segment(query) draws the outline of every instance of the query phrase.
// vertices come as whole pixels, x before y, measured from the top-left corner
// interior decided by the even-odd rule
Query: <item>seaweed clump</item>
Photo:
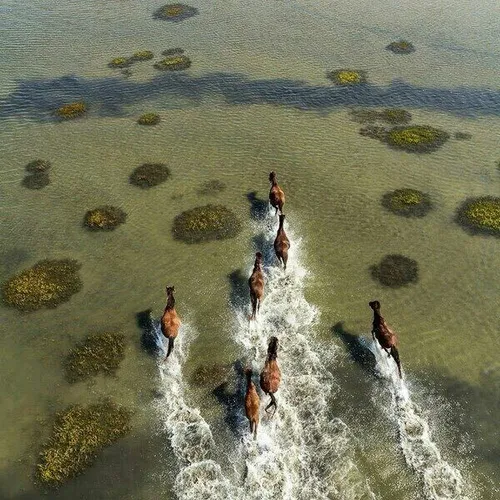
[[[63,120],[68,120],[77,118],[81,116],[86,113],[88,109],[87,105],[84,102],[80,101],[79,102],[75,102],[68,104],[62,106],[55,111],[55,116]]]
[[[40,159],[35,159],[27,164],[25,167],[25,170],[30,173],[44,173],[48,171],[51,167],[51,163],[49,161]]]
[[[408,124],[412,118],[411,113],[404,109],[398,108],[387,108],[382,110],[362,109],[353,109],[350,113],[352,119],[359,123],[372,123],[378,121],[382,121],[394,125]]]
[[[223,182],[215,179],[216,180],[212,180],[204,182],[198,191],[198,194],[203,195],[215,195],[225,190],[227,185]]]
[[[241,223],[235,214],[224,205],[210,205],[196,207],[190,210],[183,212],[175,217],[172,228],[173,238],[188,243],[197,243],[209,241],[226,239],[235,237],[241,230]]]
[[[156,164],[147,163],[135,168],[129,178],[130,183],[141,188],[148,188],[156,186],[166,181],[171,175],[170,169],[165,165],[160,163]]]
[[[153,51],[147,50],[142,50],[134,52],[134,53],[130,59],[134,62],[146,61],[147,60],[153,59],[154,55]]]
[[[335,70],[328,73],[327,77],[337,85],[344,86],[348,86],[366,83],[366,73],[365,71],[349,69],[338,69],[340,70]]]
[[[74,405],[57,414],[51,436],[41,452],[37,466],[36,478],[44,487],[56,488],[68,480],[84,472],[94,461],[98,453],[118,440],[130,431],[131,412],[109,401],[105,401],[86,406]]]
[[[115,57],[117,58],[113,58],[108,64],[108,67],[113,68],[125,68],[129,66],[134,62],[131,58],[121,57]]]
[[[390,44],[386,46],[386,50],[388,50],[396,54],[409,54],[415,52],[415,48],[413,44],[410,42],[405,40],[401,40],[399,41],[391,42]]]
[[[457,222],[465,229],[474,234],[486,234],[500,237],[500,197],[486,196],[481,197],[471,198],[464,201],[460,206],[457,212]]]
[[[78,345],[70,351],[64,363],[66,378],[70,383],[81,381],[101,373],[109,376],[115,374],[121,362],[124,358],[125,344],[125,338],[122,334],[114,333],[102,333],[88,336],[84,342]]]
[[[418,265],[416,261],[402,255],[396,254],[391,254],[385,256],[378,265],[371,266],[370,270],[373,278],[381,283],[382,285],[393,288],[398,288],[410,283],[414,283],[418,281]]]
[[[174,22],[179,22],[185,20],[198,14],[199,10],[191,6],[179,3],[174,4],[168,4],[161,7],[154,12],[153,18],[163,20]]]
[[[467,132],[463,132],[459,131],[454,134],[454,138],[458,140],[469,140],[472,138],[472,134],[471,134]]]
[[[425,125],[414,125],[410,126],[395,127],[389,130],[385,136],[384,141],[391,147],[409,152],[426,153],[430,153],[440,148],[450,137],[448,133],[439,129]]]
[[[70,259],[44,260],[37,263],[32,267],[12,277],[3,284],[2,291],[3,302],[8,306],[17,308],[22,311],[33,311],[43,308],[55,308],[60,304],[69,300],[71,296],[81,290],[83,284],[78,273],[81,266],[77,261]]]
[[[161,120],[160,115],[156,113],[150,112],[149,113],[145,113],[142,115],[137,119],[137,123],[141,125],[152,126],[159,124]]]
[[[382,204],[385,208],[393,213],[407,217],[424,217],[432,208],[432,204],[429,195],[418,190],[407,188],[403,188],[384,194],[382,198]]]
[[[163,71],[178,71],[188,69],[191,65],[191,60],[187,56],[183,55],[176,55],[167,57],[159,61],[154,64],[154,68]]]
[[[183,49],[179,47],[177,47],[173,48],[167,49],[162,52],[162,55],[167,56],[180,55],[184,53],[184,49]]]
[[[40,172],[27,175],[24,178],[21,182],[22,186],[28,189],[34,190],[38,190],[43,188],[50,184],[50,179],[48,173],[44,172]]]
[[[124,211],[117,207],[106,205],[87,211],[85,215],[83,224],[87,229],[95,231],[101,231],[99,230],[108,231],[113,230],[125,222],[127,216]]]

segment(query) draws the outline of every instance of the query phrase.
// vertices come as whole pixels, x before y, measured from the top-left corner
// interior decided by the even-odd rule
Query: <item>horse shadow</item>
[[[228,276],[230,287],[229,299],[232,306],[236,308],[243,306],[249,297],[248,277],[240,268],[231,272]]]
[[[266,217],[268,209],[268,204],[269,206],[268,200],[264,200],[257,197],[257,191],[253,191],[246,194],[247,199],[250,204],[250,216],[253,220],[260,221],[264,220]]]
[[[136,313],[136,321],[137,325],[141,330],[141,346],[145,352],[152,356],[158,356],[165,352],[164,351],[162,340],[159,334],[159,326],[158,321],[153,318],[152,313],[152,309],[149,309]]]

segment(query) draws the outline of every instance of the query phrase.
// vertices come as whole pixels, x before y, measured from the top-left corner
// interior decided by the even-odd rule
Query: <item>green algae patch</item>
[[[440,148],[450,137],[448,133],[442,130],[426,125],[415,125],[411,126],[394,127],[388,131],[385,137],[385,142],[391,147],[409,152],[424,153],[430,153]]]
[[[392,125],[401,125],[409,123],[411,121],[412,117],[411,113],[404,109],[398,108],[387,108],[382,110],[378,110],[361,108],[362,109],[353,109],[350,113],[351,119],[359,123],[365,124],[380,121],[388,123]]]
[[[127,216],[125,212],[117,207],[106,205],[87,211],[84,217],[83,223],[86,228],[93,231],[110,231],[115,229],[126,221]]]
[[[167,56],[181,55],[184,53],[184,49],[183,49],[179,47],[177,47],[173,48],[167,49],[162,52],[162,55]]]
[[[382,205],[388,210],[395,214],[407,217],[424,217],[432,208],[432,203],[428,194],[414,189],[407,188],[403,188],[384,194],[382,198]]]
[[[133,53],[132,57],[129,59],[134,62],[138,62],[150,60],[154,58],[154,54],[152,51],[148,50],[141,50]]]
[[[161,118],[159,114],[151,112],[147,113],[144,113],[137,119],[137,123],[140,125],[149,126],[153,126],[159,124],[161,120]]]
[[[385,256],[378,265],[371,266],[370,270],[373,279],[377,281],[384,286],[392,288],[398,288],[418,281],[419,274],[418,267],[418,263],[414,260],[405,256],[397,254],[391,254]]]
[[[59,108],[55,110],[54,115],[58,118],[62,120],[69,120],[77,118],[83,116],[87,112],[88,108],[85,102],[79,101],[64,105]]]
[[[349,69],[341,69],[332,71],[327,74],[327,78],[331,80],[335,84],[341,86],[352,86],[364,83],[366,83],[367,80],[365,71]]]
[[[197,207],[187,211],[183,212],[175,217],[172,228],[172,232],[174,239],[189,243],[198,243],[216,240],[221,240],[235,237],[241,230],[241,223],[235,214],[231,210],[224,206],[220,205],[210,205]]]
[[[187,69],[191,66],[191,60],[187,56],[183,55],[177,55],[175,56],[170,56],[163,59],[154,64],[154,68],[155,68],[161,71],[179,71]]]
[[[21,185],[26,188],[32,190],[38,190],[43,188],[50,184],[50,178],[47,172],[38,172],[25,176],[21,183]]]
[[[158,185],[168,180],[171,176],[171,172],[168,166],[160,163],[147,163],[135,168],[129,178],[129,182],[134,185],[144,189],[150,188]]]
[[[223,192],[226,188],[226,184],[219,180],[214,179],[209,181],[204,182],[198,190],[197,193],[203,196],[210,196],[210,195],[214,196],[221,192]]]
[[[86,406],[74,405],[57,414],[50,438],[43,448],[40,454],[36,472],[36,480],[43,486],[47,488],[56,488],[72,478],[84,472],[95,460],[100,452],[130,432],[131,412],[109,401],[105,401]]]
[[[124,358],[125,344],[125,339],[124,335],[116,333],[102,333],[88,336],[83,342],[72,349],[66,358],[64,364],[66,379],[71,383],[77,382],[87,379],[100,373],[110,376],[115,374],[121,362]]]
[[[76,260],[68,259],[60,260],[44,260],[37,263],[32,267],[12,277],[3,284],[2,291],[2,300],[7,306],[16,308],[22,311],[34,311],[43,308],[54,308],[70,299],[72,295],[80,291],[83,285],[78,272],[81,266]]]
[[[386,50],[388,50],[396,54],[409,54],[415,52],[416,49],[412,43],[406,40],[398,40],[400,41],[395,41],[386,46]]]
[[[474,234],[482,234],[500,237],[500,197],[484,196],[485,197],[470,198],[464,201],[460,206],[457,212],[456,221],[465,229]]]
[[[168,4],[161,7],[154,12],[153,18],[173,22],[179,22],[185,20],[198,14],[199,10],[191,6],[179,3],[175,4]]]
[[[108,64],[108,67],[115,69],[119,69],[128,67],[129,66],[134,62],[131,58],[123,57],[115,57],[117,58],[113,58]]]
[[[39,159],[35,159],[30,162],[25,166],[25,170],[30,173],[34,174],[39,173],[45,173],[51,168],[51,164],[50,161],[46,160]]]

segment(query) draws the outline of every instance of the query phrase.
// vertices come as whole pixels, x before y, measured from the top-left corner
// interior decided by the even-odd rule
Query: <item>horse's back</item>
[[[264,368],[261,373],[260,380],[260,384],[263,391],[267,393],[273,393],[277,392],[280,384],[281,378],[281,373],[278,365],[276,360],[266,361]]]
[[[178,334],[178,330],[179,330],[181,322],[175,310],[171,310],[165,312],[161,319],[161,325],[162,333],[167,337],[171,337],[175,338]]]

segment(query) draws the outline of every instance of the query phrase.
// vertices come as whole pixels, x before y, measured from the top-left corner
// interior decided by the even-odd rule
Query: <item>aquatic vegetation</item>
[[[84,102],[80,101],[79,102],[75,102],[68,104],[62,106],[55,111],[55,116],[63,120],[67,120],[76,118],[81,116],[86,113],[88,109],[87,105]]]
[[[23,271],[7,280],[2,287],[2,299],[7,306],[14,307],[22,311],[33,311],[43,308],[55,308],[60,304],[69,300],[72,295],[80,291],[83,285],[78,273],[81,266],[76,260],[64,259],[60,260],[43,260],[37,263],[32,267]]]
[[[327,77],[337,85],[346,86],[355,85],[363,83],[366,83],[366,72],[364,71],[349,69],[338,69],[340,70],[335,70],[328,73]]]
[[[361,108],[362,109],[355,109],[351,110],[350,115],[353,120],[359,123],[372,123],[378,121],[386,122],[393,125],[400,124],[406,124],[410,122],[412,118],[411,113],[406,110],[399,108],[388,108],[381,110],[377,110]]]
[[[105,401],[86,406],[74,405],[57,414],[50,438],[41,451],[37,467],[36,478],[44,487],[56,488],[71,478],[84,472],[94,461],[98,453],[130,432],[130,426],[131,412],[109,401]]]
[[[30,173],[44,173],[48,171],[51,167],[51,163],[49,161],[40,159],[35,159],[27,164],[25,167],[25,170]]]
[[[215,195],[225,190],[226,188],[226,184],[219,180],[211,180],[203,183],[201,187],[198,190],[198,194],[203,195]]]
[[[217,386],[227,381],[228,378],[231,371],[231,365],[221,364],[217,364],[207,365],[203,364],[198,366],[191,375],[190,380],[196,386]]]
[[[134,62],[146,61],[147,60],[153,59],[154,55],[152,51],[148,50],[142,50],[134,52],[134,53],[130,59]]]
[[[418,265],[416,261],[402,255],[396,254],[391,254],[385,256],[378,265],[371,266],[370,268],[373,279],[380,282],[382,285],[393,288],[398,288],[410,283],[414,283],[418,281]]]
[[[439,129],[424,125],[405,126],[395,127],[389,130],[386,135],[384,140],[391,147],[404,150],[408,152],[427,153],[433,152],[443,145],[450,137],[448,133]]]
[[[168,4],[161,7],[154,12],[153,18],[158,19],[175,22],[179,22],[194,16],[198,14],[198,9],[181,3],[174,4]]]
[[[459,132],[461,131],[454,133],[454,138],[458,140],[469,140],[472,138],[472,134],[471,134],[467,132]]]
[[[109,231],[114,229],[125,222],[127,216],[124,211],[117,207],[106,205],[87,211],[84,217],[84,226],[90,230],[100,230]]]
[[[175,217],[172,228],[172,232],[175,239],[183,241],[187,243],[198,243],[207,241],[227,239],[235,237],[241,230],[241,224],[235,213],[224,206],[218,205],[207,205],[197,207],[187,211],[183,212]]]
[[[129,66],[134,62],[131,58],[121,57],[115,57],[117,58],[113,58],[108,64],[108,67],[113,68],[125,68]]]
[[[456,220],[463,228],[474,234],[486,234],[500,237],[500,197],[488,196],[469,198],[462,203],[458,209]]]
[[[129,182],[134,185],[143,188],[148,188],[156,186],[166,181],[171,175],[170,169],[165,165],[160,163],[156,164],[147,163],[135,168],[129,178]]]
[[[28,189],[37,190],[41,189],[45,187],[50,184],[50,179],[48,173],[44,172],[38,172],[25,176],[21,183],[23,187]]]
[[[157,69],[163,71],[176,71],[188,69],[191,65],[191,60],[187,56],[183,55],[178,55],[176,56],[171,56],[161,60],[155,63],[154,66]]]
[[[361,128],[359,132],[361,136],[366,136],[372,138],[377,139],[381,141],[385,141],[387,136],[387,130],[385,127],[373,125],[368,125],[367,127]]]
[[[418,190],[407,188],[400,189],[384,194],[382,198],[382,205],[390,211],[398,215],[409,217],[424,217],[432,208],[432,204],[429,195]]]
[[[142,115],[137,119],[137,123],[141,125],[152,126],[159,124],[161,120],[160,115],[152,112],[150,112]]]
[[[409,54],[415,51],[415,47],[414,46],[411,42],[405,40],[401,40],[399,41],[391,42],[387,47],[386,45],[386,50],[388,50],[396,54]]]
[[[66,358],[64,364],[66,379],[72,383],[84,380],[100,373],[107,375],[114,375],[125,355],[125,339],[124,335],[116,333],[102,333],[88,336],[85,341],[73,348]]]
[[[167,56],[180,55],[184,53],[184,49],[177,47],[176,48],[172,48],[164,50],[162,53],[162,55]]]

